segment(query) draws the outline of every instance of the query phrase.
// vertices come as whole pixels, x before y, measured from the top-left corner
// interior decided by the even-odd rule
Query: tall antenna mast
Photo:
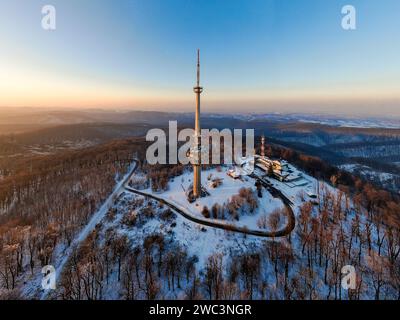
[[[198,48],[197,53],[197,85],[199,88],[200,84],[200,51]]]
[[[195,150],[194,154],[195,162],[193,165],[194,172],[193,189],[193,194],[194,198],[198,198],[202,196],[201,181],[201,137],[200,114],[200,96],[204,89],[200,85],[200,51],[198,48],[197,53],[197,85],[193,89],[196,96],[195,124],[195,141],[194,150]]]

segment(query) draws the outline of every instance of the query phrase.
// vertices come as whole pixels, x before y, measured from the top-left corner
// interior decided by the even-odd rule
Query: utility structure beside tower
[[[265,138],[264,133],[261,138],[261,150],[260,154],[263,159],[265,156]]]

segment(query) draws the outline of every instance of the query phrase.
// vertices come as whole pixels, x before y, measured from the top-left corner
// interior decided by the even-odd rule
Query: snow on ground
[[[399,177],[398,175],[391,173],[380,171],[378,171],[368,166],[357,164],[345,164],[338,167],[341,169],[352,173],[357,172],[365,178],[382,183],[385,186],[390,188],[391,187],[394,180]],[[400,166],[400,163],[396,164]]]
[[[291,182],[282,182],[278,180],[264,176],[264,180],[268,181],[274,187],[282,192],[288,199],[292,201],[294,208],[297,208],[303,204],[302,198],[298,196],[303,192],[307,201],[311,200],[308,195],[314,194],[315,195],[318,193],[319,183],[316,179],[308,175],[289,164],[288,165],[288,169],[293,172],[291,174],[295,176],[299,174],[303,177],[299,180]]]
[[[157,201],[153,200],[148,200],[141,196],[130,193],[124,193],[118,200],[114,206],[118,212],[115,218],[111,222],[105,217],[102,222],[103,227],[102,230],[112,229],[117,231],[120,235],[127,235],[131,242],[130,247],[141,246],[146,237],[153,234],[163,234],[166,238],[174,241],[185,247],[190,255],[198,256],[197,268],[202,271],[207,261],[208,257],[215,253],[222,253],[225,261],[229,257],[245,252],[253,247],[259,247],[263,242],[268,241],[264,238],[237,233],[200,225],[194,222],[190,221],[177,213],[171,221],[164,221],[159,217],[159,213],[166,209],[166,206],[160,207]],[[121,221],[126,214],[130,212],[129,205],[136,199],[144,199],[143,208],[150,203],[156,212],[154,218],[145,219],[143,224],[138,226],[130,227],[123,225]]]
[[[198,260],[196,266],[198,270],[204,270],[208,257],[215,253],[222,253],[225,267],[232,257],[254,250],[260,249],[274,239],[268,239],[204,226],[188,220],[179,214],[175,214],[171,219],[163,219],[161,213],[168,208],[153,200],[149,200],[141,196],[123,191],[123,184],[133,171],[132,166],[127,174],[116,186],[113,193],[74,240],[72,245],[68,248],[63,245],[58,246],[52,260],[56,262],[57,274],[60,274],[74,246],[78,246],[88,235],[96,225],[102,226],[99,232],[103,234],[100,238],[105,240],[105,233],[110,229],[129,238],[131,247],[142,246],[145,238],[153,234],[163,234],[168,243],[177,243],[186,248],[189,254],[197,256]],[[245,177],[241,180],[235,180],[227,175],[227,169],[223,167],[222,171],[212,169],[202,172],[202,183],[212,195],[199,199],[197,203],[189,204],[185,195],[185,191],[192,182],[192,173],[188,171],[170,181],[168,191],[155,194],[158,196],[178,203],[200,217],[202,208],[207,205],[210,210],[214,203],[222,204],[238,193],[241,188],[251,188],[255,191],[255,180],[249,177]],[[289,169],[296,173],[302,173],[302,180],[289,183],[282,182],[267,177],[263,178],[280,191],[293,202],[293,207],[296,217],[303,202],[312,200],[318,203],[319,199],[309,196],[329,192],[337,194],[338,190],[326,183],[321,182],[289,165]],[[267,190],[263,188],[263,197],[259,201],[259,206],[254,214],[242,214],[239,221],[234,224],[248,227],[252,229],[257,229],[256,223],[260,215],[271,213],[276,208],[284,207],[281,200],[272,196]],[[34,271],[35,276],[26,276],[22,294],[27,297],[39,296],[41,278],[39,269]],[[105,295],[109,299],[120,299],[119,286],[115,273],[111,275],[110,286],[107,285]],[[138,223],[133,226],[124,225],[123,218],[132,213],[133,208],[132,203],[142,198],[143,203],[140,207],[133,210],[138,213]],[[306,259],[301,254],[301,244],[295,230],[292,234],[292,241],[294,250],[299,259]],[[213,178],[219,178],[223,179],[222,185],[213,190],[209,185],[208,180],[209,175]],[[351,223],[355,216],[354,210],[350,210],[345,219],[344,227],[347,231],[352,227]],[[154,209],[154,216],[146,218],[141,209],[149,205]],[[116,213],[112,220],[107,214],[110,208],[114,208]],[[172,299],[177,298],[177,292],[169,292],[166,297]],[[376,239],[378,235],[376,231],[372,229],[372,239]],[[316,270],[322,280],[323,269]],[[361,215],[361,223],[365,224],[367,219]],[[326,288],[321,288],[322,295],[326,295]],[[290,272],[295,273],[299,270],[295,269]],[[46,294],[42,294],[41,298],[46,298]],[[152,192],[148,188],[145,192]]]
[[[238,195],[241,188],[251,188],[254,192],[258,200],[258,208],[252,213],[241,214],[239,221],[230,221],[237,226],[244,227],[255,230],[260,229],[257,225],[257,220],[263,215],[267,215],[271,213],[276,209],[283,208],[284,204],[279,198],[275,198],[267,191],[263,188],[262,198],[258,198],[256,194],[255,180],[249,177],[242,177],[242,179],[234,179],[227,175],[227,168],[222,166],[222,170],[212,169],[202,172],[202,186],[206,188],[210,195],[199,199],[193,203],[188,202],[185,192],[192,183],[192,172],[186,172],[182,175],[175,178],[169,182],[169,186],[167,191],[160,193],[156,193],[157,196],[174,202],[179,204],[188,210],[196,216],[204,218],[201,212],[205,206],[210,210],[215,203],[221,205],[229,201],[232,196]],[[222,185],[215,188],[210,187],[209,184],[211,179],[222,179]],[[144,192],[152,193],[150,188]]]
[[[223,255],[224,271],[228,272],[228,265],[232,258],[241,254],[259,250],[272,240],[214,228],[201,225],[191,221],[176,213],[169,219],[162,218],[162,213],[169,208],[155,200],[150,199],[128,192],[122,192],[111,206],[114,210],[115,216],[102,213],[96,220],[101,217],[99,238],[104,240],[107,230],[112,230],[121,235],[126,235],[130,242],[130,247],[142,246],[145,238],[154,234],[161,234],[166,238],[166,243],[173,246],[178,244],[184,247],[190,256],[195,256],[199,259],[195,267],[201,272],[205,268],[208,258],[213,254],[218,253]],[[226,201],[233,195],[237,194],[242,187],[254,188],[254,179],[247,177],[242,180],[235,180],[228,176],[225,168],[220,172],[214,168],[202,173],[203,184],[210,191],[211,196],[197,200],[199,205],[189,204],[186,199],[184,190],[191,184],[192,173],[188,172],[170,181],[169,191],[155,194],[180,204],[197,215],[201,217],[201,209],[206,204],[210,209],[215,202],[222,203]],[[263,177],[270,183],[282,192],[292,201],[295,214],[299,214],[299,209],[304,202],[312,199],[317,202],[320,200],[309,196],[315,194],[322,194],[327,191],[337,195],[338,190],[326,183],[320,182],[312,177],[302,173],[302,180],[290,183],[281,182],[271,178]],[[257,212],[253,214],[242,215],[238,224],[254,226],[257,216],[266,211],[270,213],[274,209],[283,205],[280,199],[273,198],[265,188]],[[120,298],[120,288],[114,271],[110,279],[110,284],[105,286],[104,298],[112,299]],[[302,261],[307,258],[301,254],[301,242],[295,230],[292,234],[292,243],[297,259]],[[209,188],[207,178],[211,173],[214,178],[223,178],[223,184],[215,189]],[[165,299],[177,299],[182,292],[178,290],[168,292],[165,283],[162,287]],[[131,226],[124,224],[124,219],[133,212],[137,213],[137,222]],[[347,215],[344,227],[348,231],[355,213],[351,210]],[[267,283],[275,283],[273,270],[268,269],[264,277],[268,277]],[[323,286],[319,289],[322,297],[327,296],[327,287]],[[315,269],[319,279],[323,279],[323,268]],[[147,216],[144,212],[146,207],[152,207],[153,215]],[[300,172],[294,167],[289,164],[289,169],[295,172]],[[372,239],[376,238],[376,233],[372,230]],[[299,273],[298,269],[293,268],[292,273]],[[138,201],[143,201],[139,206],[135,205]],[[361,222],[365,224],[365,218],[361,218]],[[77,237],[82,240],[84,236]]]
[[[122,235],[127,235],[130,241],[131,248],[143,245],[143,240],[151,234],[163,234],[166,239],[166,243],[178,243],[185,248],[190,256],[197,256],[198,260],[196,267],[199,271],[204,270],[208,259],[212,254],[218,253],[223,255],[224,271],[228,272],[228,265],[232,258],[246,252],[257,251],[274,239],[269,239],[247,235],[200,225],[177,214],[172,219],[167,221],[160,218],[160,213],[168,207],[162,206],[156,201],[148,199],[138,195],[127,192],[121,195],[113,207],[117,213],[111,221],[105,216],[102,221],[102,232],[111,229]],[[254,180],[248,177],[242,181],[233,179],[226,175],[226,170],[219,172],[213,169],[203,173],[203,185],[207,185],[207,177],[210,173],[215,177],[224,178],[223,184],[219,188],[211,190],[212,196],[198,200],[200,204],[188,204],[182,187],[187,187],[191,182],[191,171],[170,181],[169,190],[162,193],[157,193],[157,197],[164,197],[184,205],[194,213],[201,216],[201,206],[206,205],[210,207],[217,201],[225,202],[230,196],[238,193],[239,189],[243,187],[254,187]],[[303,177],[301,181],[289,184],[265,177],[269,182],[284,193],[294,203],[293,207],[297,216],[300,206],[304,203],[302,197],[309,201],[309,195],[325,192],[337,193],[336,189],[303,173]],[[142,208],[150,205],[155,211],[154,217],[146,218],[141,212],[140,208],[134,209],[139,215],[139,222],[134,226],[130,227],[123,224],[123,217],[132,212],[131,204],[139,199],[143,200]],[[274,198],[264,189],[259,209],[270,212],[274,208],[282,206],[282,201]],[[259,213],[253,215],[243,215],[238,223],[252,225],[256,217]],[[296,254],[301,252],[301,243],[294,230],[292,239]],[[118,294],[114,287],[109,287],[105,296],[117,300]],[[175,299],[180,292],[165,292],[167,298]],[[269,275],[271,284],[275,281],[272,270]],[[299,171],[290,164],[290,170]],[[323,275],[323,269],[315,271]],[[300,193],[306,194],[300,197]],[[298,270],[292,270],[295,274]]]
[[[255,236],[251,236],[200,225],[185,218],[178,214],[175,217],[173,226],[169,225],[157,218],[149,219],[143,226],[131,228],[121,227],[120,221],[126,212],[126,205],[134,200],[143,197],[126,192],[118,201],[115,206],[119,215],[112,224],[106,224],[104,229],[111,228],[117,229],[119,233],[127,235],[132,241],[132,246],[140,244],[146,236],[155,233],[163,233],[178,242],[186,248],[190,254],[195,255],[200,259],[197,266],[201,271],[209,256],[214,253],[220,253],[224,254],[224,259],[244,252],[252,248],[260,247],[264,242],[272,240]],[[202,183],[212,195],[202,198],[191,204],[186,199],[185,191],[192,182],[192,172],[188,171],[170,181],[168,191],[155,193],[148,189],[142,191],[154,194],[158,197],[167,199],[184,207],[195,215],[204,218],[201,213],[204,205],[210,209],[214,203],[222,204],[238,193],[242,187],[255,189],[255,179],[248,177],[236,180],[227,175],[227,168],[222,168],[222,170],[212,169],[202,172]],[[300,191],[305,193],[307,202],[307,194],[315,194],[320,182],[302,172],[303,179],[294,183],[289,184],[272,179],[264,178],[284,193],[294,204],[295,213],[304,202],[299,196]],[[263,187],[263,198],[258,198],[259,205],[254,214],[241,215],[240,220],[235,221],[235,225],[246,226],[250,229],[258,229],[257,222],[260,215],[271,213],[274,209],[284,207],[283,203],[279,198],[275,198]],[[222,185],[214,189],[209,186],[208,176],[212,179],[217,178],[223,179]],[[144,205],[151,202],[157,210],[165,210],[165,207],[159,208],[154,204],[158,203],[153,200],[145,200]],[[296,173],[298,170],[289,164],[289,169]],[[326,184],[327,190],[335,190]]]
[[[26,150],[30,153],[36,155],[49,155],[61,150],[74,149],[76,150],[90,147],[96,144],[96,141],[93,141],[85,139],[80,139],[76,141],[66,140],[65,140],[55,144],[37,144],[31,145],[26,147]]]
[[[132,163],[128,170],[128,171],[120,181],[116,185],[113,191],[96,213],[93,214],[89,222],[79,233],[68,248],[63,244],[57,245],[53,260],[56,262],[54,266],[56,271],[56,279],[59,279],[64,267],[68,261],[70,255],[80,243],[86,239],[89,234],[103,218],[108,211],[114,204],[115,199],[123,192],[123,188],[128,179],[131,177],[136,167],[136,163]],[[32,294],[36,294],[37,289],[40,288],[41,278],[41,273],[34,273],[40,275],[29,281],[30,285],[24,286],[24,296],[31,296]],[[49,291],[42,291],[39,298],[46,299]]]

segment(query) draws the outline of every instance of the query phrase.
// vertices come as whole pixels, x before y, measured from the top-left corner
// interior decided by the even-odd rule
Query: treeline
[[[400,175],[400,167],[395,164],[385,161],[389,161],[387,157],[381,157],[381,159],[377,158],[371,158],[373,159],[358,157],[353,158],[351,159],[359,164],[364,165],[377,170],[379,171],[391,173],[395,174]],[[400,160],[400,156],[396,156],[396,160]]]
[[[299,153],[293,150],[273,145],[266,147],[266,154],[272,157],[285,159],[312,176],[316,178],[330,183],[360,201],[364,207],[368,209],[373,208],[379,209],[379,213],[386,222],[394,228],[400,228],[400,217],[398,214],[400,211],[400,197],[399,195],[380,188],[365,180],[360,177],[355,176],[348,172],[341,170],[336,167],[332,166],[318,158]]]
[[[42,128],[33,128],[27,132],[12,134],[0,135],[0,155],[9,156],[16,154],[20,157],[27,156],[31,156],[32,147],[40,151],[55,153],[61,149],[74,148],[83,142],[88,142],[92,145],[109,142],[113,139],[121,139],[144,136],[149,128],[148,124],[134,123],[126,124],[104,123],[82,123],[78,124],[72,124],[53,126]]]
[[[353,206],[349,197],[342,191],[334,192],[321,183],[318,194],[319,205],[304,202],[300,209],[296,231],[283,239],[263,241],[256,245],[249,240],[244,251],[235,251],[234,246],[225,252],[214,252],[203,261],[190,251],[190,243],[183,247],[179,234],[173,235],[165,227],[161,227],[159,232],[139,236],[142,224],[128,236],[124,230],[105,224],[99,225],[72,256],[63,274],[59,289],[53,298],[62,299],[212,299],[220,300],[243,299],[283,299],[294,300],[339,299],[400,299],[400,275],[399,270],[400,230],[389,228],[372,213],[356,202]],[[350,264],[356,269],[355,288],[348,290],[342,287],[342,267]],[[135,201],[135,208],[143,211],[138,214],[142,216],[150,205],[153,215],[147,219],[155,219],[165,214],[165,210],[152,203],[140,202],[142,209],[136,207],[139,202]],[[272,230],[277,227],[281,213],[277,212],[266,222]],[[232,234],[226,233],[226,241],[232,240]],[[205,233],[199,231],[199,237],[208,237]]]
[[[254,192],[251,188],[241,188],[238,194],[233,196],[222,204],[215,203],[211,208],[211,210],[205,205],[202,210],[202,215],[206,218],[210,218],[223,220],[227,219],[239,221],[241,215],[246,214],[251,214],[255,211],[259,204],[256,196]]]
[[[107,259],[108,248],[104,251],[102,237],[95,233],[88,241],[93,241],[87,252],[71,260],[73,271],[67,270],[63,279],[64,285],[58,298],[79,299],[102,299],[110,297],[110,289],[119,288],[116,298],[133,299],[159,299],[168,298],[193,299],[400,299],[400,229],[398,223],[399,202],[396,196],[384,190],[379,190],[369,183],[328,165],[319,159],[271,146],[267,151],[270,156],[286,159],[308,173],[338,188],[334,191],[321,183],[318,192],[318,204],[305,202],[301,208],[295,232],[283,239],[263,242],[262,246],[249,245],[247,251],[236,253],[213,253],[199,268],[195,268],[197,259],[189,254],[179,243],[179,238],[167,237],[170,232],[162,228],[159,233],[150,235],[139,243],[135,237],[129,238],[110,230],[122,245],[123,249],[112,249]],[[341,286],[342,268],[346,265],[353,265],[356,271],[355,289],[345,290]],[[278,212],[269,219],[258,223],[263,227],[277,228],[283,214]],[[95,261],[88,261],[90,251],[100,253],[94,256]],[[112,261],[112,271],[108,269],[106,261]],[[122,248],[108,242],[111,248]],[[152,218],[157,214],[152,210]],[[107,278],[111,279],[108,287]]]
[[[150,234],[138,245],[132,246],[132,241],[125,235],[120,235],[114,230],[108,229],[103,240],[99,230],[95,230],[73,254],[62,276],[61,287],[54,298],[81,300],[85,299],[92,300],[105,298],[110,295],[115,298],[132,299],[146,299],[150,300],[161,298],[164,288],[172,292],[186,288],[191,283],[197,281],[194,264],[198,261],[196,256],[190,256],[185,248],[167,239],[161,234]],[[109,292],[110,286],[118,291]]]
[[[152,165],[144,164],[142,168],[146,175],[148,180],[150,181],[152,191],[164,191],[168,189],[169,181],[175,177],[182,175],[185,169],[185,166],[178,164],[174,165],[170,165],[166,164],[165,165],[159,164]]]
[[[33,274],[36,268],[52,263],[57,246],[68,247],[77,233],[89,220],[92,214],[97,210],[114,188],[116,181],[121,179],[126,172],[134,157],[143,157],[144,143],[140,140],[133,139],[113,142],[84,150],[63,152],[50,156],[44,156],[18,159],[6,169],[13,173],[2,180],[0,186],[0,244],[0,289],[12,290],[18,286],[18,279],[29,273]]]

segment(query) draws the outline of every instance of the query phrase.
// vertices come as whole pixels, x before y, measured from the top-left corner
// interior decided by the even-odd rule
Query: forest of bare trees
[[[400,236],[399,229],[392,226],[390,221],[373,218],[380,211],[373,203],[368,210],[357,198],[353,203],[345,192],[333,192],[321,183],[318,195],[319,205],[305,202],[300,209],[297,226],[294,233],[282,239],[271,239],[263,241],[261,246],[249,246],[245,251],[232,253],[214,252],[201,265],[196,254],[190,253],[190,248],[182,245],[171,233],[162,231],[147,235],[143,238],[128,237],[119,231],[99,226],[75,253],[63,275],[62,285],[55,298],[72,299],[101,299],[107,297],[123,299],[302,299],[400,299],[399,272]],[[356,271],[356,287],[347,291],[342,288],[342,268],[346,265],[353,265]],[[165,210],[154,203],[143,203],[138,207],[135,199],[135,210],[152,210],[153,214],[149,221],[165,215]],[[277,211],[265,222],[269,228],[276,227],[282,213]],[[102,231],[106,236],[99,236]]]
[[[263,241],[263,245],[232,254],[217,252],[209,256],[203,264],[199,264],[199,258],[173,237],[174,212],[143,200],[137,201],[121,220],[123,232],[98,226],[72,254],[65,268],[57,292],[51,297],[61,299],[104,299],[110,297],[128,299],[160,299],[164,298],[197,299],[400,299],[400,226],[399,222],[400,202],[398,196],[330,166],[318,159],[275,147],[267,150],[272,155],[286,159],[300,168],[335,187],[336,193],[321,183],[317,203],[304,202],[299,210],[294,233],[282,239],[270,239]],[[55,251],[70,246],[74,237],[104,200],[127,169],[133,156],[143,158],[144,145],[139,140],[126,140],[78,151],[67,151],[56,155],[20,159],[2,166],[3,177],[0,189],[0,298],[22,297],[19,287],[42,267],[53,262]],[[202,211],[211,216],[221,218],[221,212],[232,214],[244,205],[249,212],[255,208],[257,194],[244,189],[231,202],[224,211],[217,205]],[[182,166],[150,168],[145,165],[139,168],[150,178],[154,191],[167,188],[169,179],[179,176],[183,170]],[[138,231],[151,219],[160,219],[169,226],[139,240],[125,232]],[[356,288],[346,291],[341,286],[343,265],[353,265],[357,273]],[[282,214],[278,212],[259,222],[262,227],[275,228],[279,225]],[[111,209],[106,218],[113,222],[118,213]]]
[[[2,170],[7,173],[2,179],[0,189],[0,293],[4,288],[7,295],[18,287],[18,281],[23,281],[23,276],[40,272],[40,267],[50,264],[54,256],[54,251],[59,247],[68,247],[76,234],[83,227],[113,189],[116,183],[123,175],[132,161],[133,155],[138,156],[143,148],[142,143],[138,140],[125,140],[83,150],[62,152],[51,156],[37,156],[20,158],[13,161],[2,162]]]
[[[246,214],[253,214],[255,210],[258,206],[258,201],[254,191],[250,188],[241,188],[238,194],[233,196],[225,202],[221,204],[216,203],[211,207],[211,211],[207,206],[202,209],[202,215],[206,218],[210,218],[223,220],[227,219],[232,220],[240,220],[240,216]]]

